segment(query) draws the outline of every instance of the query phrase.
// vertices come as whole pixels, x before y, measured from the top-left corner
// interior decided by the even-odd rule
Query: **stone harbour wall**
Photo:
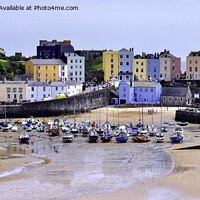
[[[110,90],[108,89],[102,89],[104,90],[93,91],[93,92],[76,95],[72,97],[70,97],[62,99],[58,99],[46,101],[40,101],[36,102],[24,103],[22,105],[18,106],[6,106],[6,117],[9,118],[23,118],[32,116],[37,117],[43,117],[56,116],[70,114],[74,114],[74,109],[76,113],[86,112],[84,111],[86,110],[87,111],[91,109],[94,109],[104,107],[110,103]],[[0,110],[0,118],[5,118],[5,107],[1,105]]]

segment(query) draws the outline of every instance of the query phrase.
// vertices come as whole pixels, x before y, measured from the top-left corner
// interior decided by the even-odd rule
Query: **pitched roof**
[[[158,84],[158,82],[152,81],[137,81],[139,82],[136,81],[132,83],[132,86],[135,87],[156,87]]]
[[[163,87],[162,90],[161,96],[185,96],[187,92],[188,88],[186,87]]]
[[[0,81],[0,84],[26,84],[26,81],[9,81],[5,80],[7,81]]]
[[[65,86],[67,85],[63,82],[51,82],[50,85],[56,87],[61,86]]]
[[[129,52],[127,49],[123,48],[120,50],[118,51],[120,52]]]
[[[31,62],[35,65],[40,65],[38,64],[45,65],[67,65],[60,59],[31,59]]]

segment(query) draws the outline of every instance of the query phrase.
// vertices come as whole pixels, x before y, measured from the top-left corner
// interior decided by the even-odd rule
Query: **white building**
[[[56,96],[58,94],[66,94],[67,92],[67,88],[66,83],[62,82],[52,82],[51,84],[50,82],[51,88],[51,96],[54,100]]]
[[[65,82],[66,84],[66,94],[68,97],[74,95],[75,95],[82,92],[82,86],[83,86],[81,82],[69,81]]]
[[[65,53],[65,55],[67,58],[67,69],[68,67],[67,71],[68,75],[67,80],[79,82],[85,82],[85,57],[80,56],[74,53]]]
[[[43,100],[51,97],[51,85],[44,81],[28,81],[27,92],[27,99],[31,101],[31,102],[36,101],[41,101]]]

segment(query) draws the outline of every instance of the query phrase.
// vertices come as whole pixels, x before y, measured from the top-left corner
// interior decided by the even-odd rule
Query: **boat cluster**
[[[154,137],[157,142],[163,142],[165,138],[165,134],[164,133],[168,131],[166,126],[162,126],[160,127],[151,125],[150,127],[148,124],[146,126],[141,123],[139,123],[135,126],[130,122],[125,125],[120,125],[112,124],[106,121],[104,124],[93,122],[92,123],[88,121],[82,121],[79,125],[75,119],[73,125],[65,118],[60,119],[56,118],[53,120],[39,119],[35,120],[32,116],[28,119],[16,120],[13,124],[13,120],[5,121],[6,122],[0,121],[0,127],[4,132],[9,130],[15,132],[17,131],[24,132],[20,135],[19,140],[22,143],[28,143],[30,138],[28,133],[35,129],[38,132],[47,132],[49,136],[58,136],[62,131],[62,142],[70,142],[74,141],[76,135],[80,134],[84,137],[87,137],[88,142],[98,142],[99,140],[103,142],[110,142],[114,136],[116,141],[116,142],[120,143],[125,142],[131,137],[132,141],[137,142],[148,142]],[[183,142],[183,127],[182,129],[183,124],[179,124],[181,125],[174,127],[174,136],[170,137],[171,143]]]

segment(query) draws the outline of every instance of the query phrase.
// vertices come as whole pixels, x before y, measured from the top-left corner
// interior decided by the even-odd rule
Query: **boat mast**
[[[6,103],[5,105],[5,123],[7,123],[7,119],[6,110]]]
[[[153,124],[153,102],[152,104],[152,126]]]
[[[75,97],[74,100],[74,125],[76,122],[75,109]]]
[[[143,97],[142,99],[142,127],[143,125]]]
[[[119,126],[119,103],[117,106],[117,111],[118,123],[118,128]]]

